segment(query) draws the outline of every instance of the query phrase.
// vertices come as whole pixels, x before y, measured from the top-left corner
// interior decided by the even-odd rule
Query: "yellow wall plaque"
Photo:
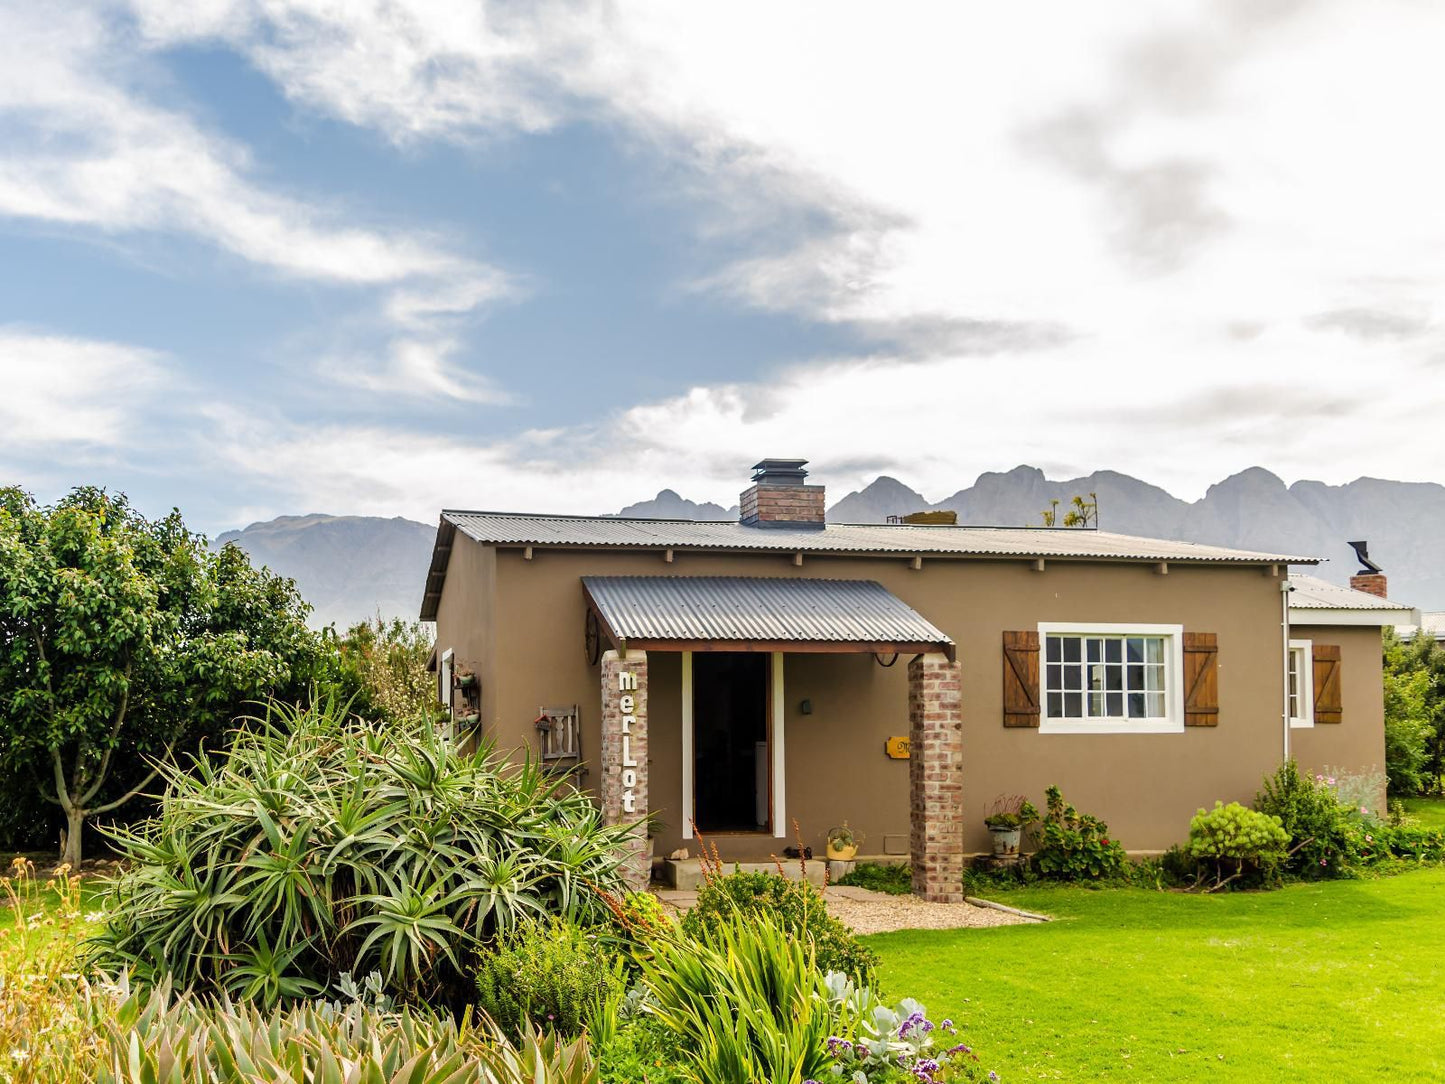
[[[888,756],[894,759],[908,759],[910,755],[910,739],[906,736],[889,737],[885,744],[885,749]]]

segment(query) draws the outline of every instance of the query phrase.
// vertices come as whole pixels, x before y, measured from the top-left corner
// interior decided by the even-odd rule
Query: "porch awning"
[[[754,577],[589,576],[582,579],[591,616],[619,650],[850,652],[894,653],[943,652],[951,658],[956,653],[952,639],[876,581]]]

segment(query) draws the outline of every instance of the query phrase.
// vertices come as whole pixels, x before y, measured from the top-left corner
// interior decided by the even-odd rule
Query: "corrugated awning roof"
[[[615,643],[629,647],[675,650],[696,649],[854,651],[953,651],[953,642],[948,636],[876,581],[762,577],[588,576],[582,581],[591,606]]]
[[[1290,594],[1289,604],[1291,609],[1390,610],[1411,611],[1412,607],[1407,604],[1393,601],[1365,592],[1334,584],[1317,577],[1294,573],[1289,578],[1294,589]]]
[[[796,552],[959,555],[963,556],[1046,557],[1230,563],[1316,564],[1319,558],[1233,549],[1187,542],[1138,537],[1088,529],[881,524],[831,524],[816,526],[745,525],[735,521],[705,521],[545,515],[447,510],[441,518],[480,543],[507,545],[550,545],[600,547],[658,547]]]

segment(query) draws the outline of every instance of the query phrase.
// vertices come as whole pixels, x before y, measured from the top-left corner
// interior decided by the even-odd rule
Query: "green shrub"
[[[746,913],[737,910],[715,918],[696,940],[683,937],[662,939],[642,964],[642,980],[652,1000],[649,1009],[675,1038],[691,1079],[708,1084],[755,1082],[797,1084],[810,1079],[822,1079],[831,1062],[824,1045],[830,1036],[848,1034],[855,1022],[847,1002],[838,997],[816,963],[813,942],[767,912]],[[846,984],[843,975],[834,972],[833,979]]]
[[[1300,772],[1296,763],[1290,759],[1265,780],[1263,790],[1256,796],[1254,807],[1259,812],[1277,818],[1289,836],[1288,855],[1282,865],[1286,871],[1305,878],[1314,879],[1349,875],[1359,860],[1363,832],[1351,816],[1351,811],[1340,803],[1324,775],[1312,777]]]
[[[93,946],[92,963],[107,971],[129,970],[143,985],[172,979],[176,986],[270,1004],[332,989],[342,973],[380,973],[387,992],[402,1000],[465,1003],[475,990],[466,969],[469,955],[530,917],[556,914],[591,923],[608,916],[600,890],[620,891],[618,844],[631,829],[605,826],[596,804],[569,786],[548,780],[536,766],[508,768],[489,749],[463,755],[431,727],[349,722],[334,704],[301,709],[273,706],[266,722],[239,736],[223,760],[198,760],[190,773],[170,769],[158,817],[137,829],[113,834],[128,867],[117,883],[109,921]]]
[[[596,933],[584,931],[564,921],[554,920],[544,923],[523,923],[496,946],[481,953],[476,975],[479,1008],[515,1040],[537,1028],[570,1038],[581,1034],[599,1005],[620,997],[625,992],[624,959],[600,942]]]
[[[810,943],[821,971],[840,971],[862,985],[871,985],[877,958],[842,922],[828,914],[822,894],[808,882],[765,872],[736,872],[729,875],[709,877],[700,890],[696,903],[683,919],[682,928],[685,934],[698,940],[730,925],[736,916],[770,917],[792,936]]]
[[[680,1039],[658,1019],[649,1015],[642,1015],[622,1026],[611,1041],[596,1051],[599,1077],[602,1084],[684,1084],[688,1079],[683,1070],[684,1057],[680,1048]]]
[[[1422,863],[1445,862],[1445,828],[1408,825],[1381,825],[1368,830],[1364,838],[1364,848],[1370,857],[1390,857]]]
[[[857,887],[894,895],[907,895],[912,893],[912,874],[911,867],[905,864],[862,863],[836,881],[838,885]]]
[[[1212,890],[1243,878],[1266,881],[1278,878],[1278,870],[1284,859],[1289,838],[1278,817],[1253,811],[1236,802],[1226,805],[1217,800],[1212,810],[1199,809],[1191,821],[1186,852],[1199,863],[1201,870],[1213,875]]]
[[[1051,786],[1046,789],[1047,809],[1038,831],[1038,846],[1032,858],[1034,866],[1043,876],[1058,880],[1095,880],[1116,877],[1122,874],[1128,861],[1123,846],[1108,836],[1108,825],[1097,817],[1080,813],[1063,799],[1059,786]]]

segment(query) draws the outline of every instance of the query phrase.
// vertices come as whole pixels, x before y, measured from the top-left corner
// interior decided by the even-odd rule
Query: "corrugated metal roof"
[[[1201,544],[1144,538],[1085,529],[828,524],[822,527],[745,526],[737,522],[562,516],[447,510],[441,518],[477,541],[490,544],[662,548],[875,554],[923,554],[1033,558],[1066,558],[1229,563],[1316,564],[1319,558],[1231,549]]]
[[[621,637],[629,641],[724,641],[952,645],[949,637],[876,581],[792,578],[647,576],[585,577],[582,581],[602,618]]]
[[[1292,609],[1368,610],[1413,610],[1409,605],[1381,598],[1372,594],[1333,584],[1317,577],[1297,573],[1290,575],[1289,580],[1294,589],[1290,594],[1289,604]]]

